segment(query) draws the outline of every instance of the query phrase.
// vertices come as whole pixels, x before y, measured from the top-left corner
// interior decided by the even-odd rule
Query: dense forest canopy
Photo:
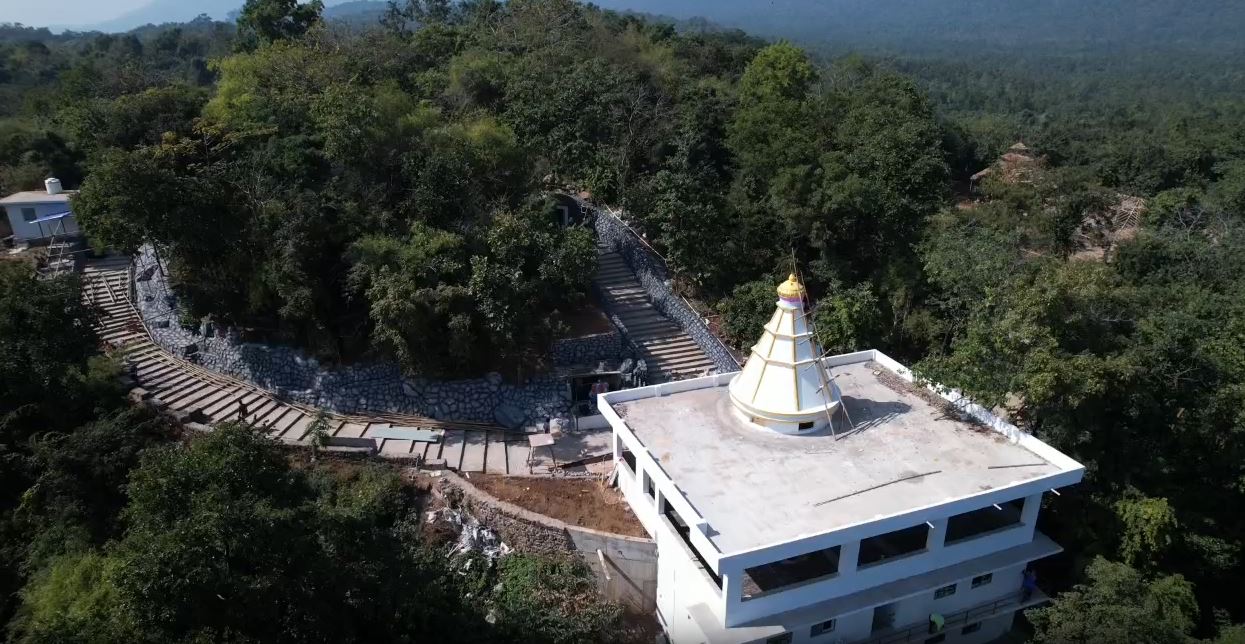
[[[1087,3],[1074,0],[1048,0],[1040,3],[1023,0],[776,0],[764,4],[742,0],[603,0],[597,4],[613,10],[642,12],[684,19],[698,18],[768,36],[780,36],[849,47],[890,47],[912,52],[929,48],[947,50],[951,45],[1014,48],[1045,47],[1106,52],[1128,49],[1138,52],[1179,47],[1222,53],[1225,48],[1240,54],[1243,48],[1237,29],[1245,20],[1245,8],[1230,0],[1204,0],[1193,4],[1176,0],[1099,0]],[[956,58],[970,58],[974,52],[961,50]]]
[[[805,48],[703,24],[617,14],[566,0],[397,3],[369,28],[326,21],[315,6],[284,0],[250,0],[234,25],[206,20],[115,35],[0,29],[0,188],[34,188],[50,172],[82,190],[74,206],[94,243],[127,251],[152,242],[169,265],[190,318],[209,315],[338,360],[389,358],[420,374],[475,374],[498,365],[535,363],[586,294],[596,255],[590,230],[556,226],[547,194],[580,189],[615,207],[669,260],[682,293],[715,309],[726,340],[744,347],[773,307],[773,286],[797,265],[812,296],[818,337],[831,352],[880,347],[936,382],[963,389],[1087,465],[1086,482],[1050,503],[1041,526],[1069,550],[1041,573],[1056,603],[1031,615],[1034,641],[1240,641],[1245,613],[1245,522],[1245,111],[1239,50],[1225,44],[1240,7],[1218,2],[1200,11],[1170,2],[1134,3],[1130,21],[1113,20],[1110,3],[1067,19],[1058,3],[910,3],[885,15],[931,34],[907,47],[859,28],[860,47],[842,39]],[[56,641],[67,633],[92,633],[92,641],[270,639],[264,610],[287,613],[302,641],[411,638],[437,632],[396,603],[369,623],[325,624],[318,607],[351,603],[351,589],[384,595],[431,591],[446,572],[406,530],[411,509],[381,473],[331,481],[294,469],[235,429],[182,450],[164,449],[170,428],[123,409],[70,282],[36,283],[27,271],[5,269],[0,275],[0,377],[6,509],[21,508],[1,525],[5,605],[18,641]],[[206,566],[183,546],[214,530],[214,547],[232,550],[231,529],[287,531],[308,558],[341,556],[352,539],[393,569],[342,559],[294,584],[288,553],[246,549],[231,566],[272,571],[250,585],[226,575],[203,575],[201,585],[171,587],[166,568]],[[455,580],[439,596],[463,638],[515,636],[460,602],[483,580]],[[566,641],[590,641],[617,616],[594,604],[547,625]],[[32,387],[27,366],[50,339],[30,333],[29,319],[64,332]],[[845,24],[877,19],[892,3],[833,3]],[[209,615],[196,607],[213,594],[244,599],[254,612]],[[173,472],[214,492],[190,504],[160,481]],[[1115,45],[1136,32],[1161,40],[1147,53]],[[527,614],[516,596],[488,595],[494,605],[515,607],[512,626]],[[224,471],[248,471],[255,489],[243,496]],[[580,593],[583,579],[566,570],[551,582]],[[43,393],[52,385],[76,392],[61,405]],[[515,565],[514,575],[550,572],[531,562]],[[88,489],[73,483],[83,470],[100,482]],[[955,39],[980,35],[970,56]]]

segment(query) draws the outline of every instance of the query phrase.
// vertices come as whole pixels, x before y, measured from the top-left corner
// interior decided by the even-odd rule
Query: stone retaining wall
[[[656,309],[673,320],[688,334],[713,362],[719,373],[739,372],[740,366],[728,349],[710,332],[699,315],[671,290],[669,283],[669,274],[663,260],[647,247],[616,217],[596,208],[593,221],[600,243],[619,253],[634,273]],[[606,312],[617,325],[617,317],[611,311]]]
[[[288,346],[241,342],[232,330],[211,328],[185,329],[180,324],[177,296],[169,289],[166,277],[149,246],[135,256],[135,296],[140,311],[156,343],[179,356],[190,346],[197,350],[198,362],[208,369],[247,381],[296,402],[342,413],[359,414],[390,412],[416,414],[438,419],[499,423],[510,427],[568,414],[571,408],[566,383],[557,375],[540,375],[519,386],[505,383],[499,374],[493,373],[477,379],[442,381],[404,378],[396,363],[377,363],[327,369],[297,349]],[[561,352],[564,357],[592,357],[621,344],[622,339],[592,336],[592,340],[563,346]]]
[[[445,470],[441,483],[434,490],[453,505],[460,505],[479,520],[481,524],[497,533],[506,544],[519,551],[551,555],[577,554],[582,557],[597,577],[599,589],[607,598],[628,604],[646,613],[655,610],[657,586],[657,556],[656,543],[650,539],[608,533],[572,525],[553,518],[538,514],[496,498],[474,486],[468,480]],[[602,568],[601,557],[609,568],[608,574]]]
[[[608,332],[574,338],[569,338],[555,341],[551,351],[551,356],[555,365],[561,366],[584,365],[597,363],[602,361],[613,362],[619,361],[623,357],[624,351],[624,343],[621,333],[615,328]]]

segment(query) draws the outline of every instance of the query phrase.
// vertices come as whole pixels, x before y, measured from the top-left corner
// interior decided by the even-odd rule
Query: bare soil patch
[[[564,479],[525,477],[513,477],[472,473],[469,480],[473,485],[497,498],[536,513],[560,520],[566,523],[595,530],[636,537],[647,537],[647,533],[632,513],[619,492],[598,479]]]

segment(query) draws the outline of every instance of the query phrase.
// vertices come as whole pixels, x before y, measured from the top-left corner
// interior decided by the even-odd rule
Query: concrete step
[[[712,366],[712,362],[708,360],[704,355],[698,356],[691,356],[678,359],[659,359],[655,361],[660,369],[669,371],[690,370],[698,371]]]
[[[604,292],[604,297],[610,302],[622,306],[643,306],[651,309],[652,305],[647,296],[643,291],[638,292],[613,294],[608,292]]]
[[[650,324],[648,325],[626,325],[628,333],[631,337],[636,338],[648,339],[659,335],[670,336],[677,336],[682,335],[682,329],[674,325],[664,324]]]
[[[692,346],[679,345],[664,347],[657,349],[645,349],[644,352],[659,358],[672,360],[687,357],[705,357],[703,352],[700,347],[693,344]]]
[[[671,339],[667,338],[659,338],[636,340],[637,344],[646,349],[657,346],[669,346],[675,344],[680,344],[693,346],[697,346],[691,338],[682,333],[680,328],[680,334],[678,338]]]
[[[667,340],[679,337],[682,333],[682,329],[675,328],[664,330],[659,330],[636,334],[630,334],[631,339],[642,347],[644,342],[655,340]]]
[[[645,312],[634,312],[618,315],[619,319],[625,324],[629,326],[634,324],[638,325],[656,323],[676,325],[674,321],[651,310]]]

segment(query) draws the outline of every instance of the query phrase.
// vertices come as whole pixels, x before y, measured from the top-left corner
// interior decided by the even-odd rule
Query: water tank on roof
[[[53,177],[45,179],[46,192],[50,195],[60,194],[62,191],[62,185],[60,180]]]

